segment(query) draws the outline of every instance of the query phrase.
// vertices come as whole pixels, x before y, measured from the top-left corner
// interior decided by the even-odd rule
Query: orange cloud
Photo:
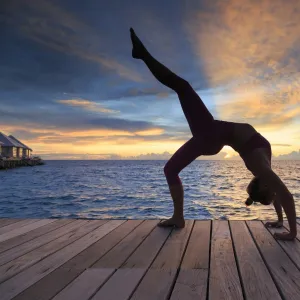
[[[223,87],[222,94],[213,95],[217,100],[216,109],[221,119],[225,119],[231,121],[248,122],[264,130],[277,131],[296,122],[300,117],[300,92],[299,59],[300,45],[298,41],[300,26],[298,13],[300,6],[300,1],[267,0],[257,1],[247,0],[243,1],[235,0],[215,1],[208,3],[207,9],[196,10],[188,7],[185,24],[191,44],[199,58],[199,63],[204,71],[208,82],[211,87]],[[223,100],[231,97],[230,102]]]
[[[161,134],[165,131],[164,130],[160,128],[154,128],[150,129],[141,131],[135,132],[135,134],[142,136],[160,135]]]
[[[264,97],[276,94],[283,100],[283,95],[288,96],[285,102],[292,104],[299,103],[299,83],[297,56],[293,50],[297,43],[300,30],[299,17],[296,8],[300,9],[300,1],[292,1],[288,2],[279,0],[274,1],[266,0],[254,2],[249,0],[242,1],[232,0],[229,1],[217,1],[210,4],[214,9],[193,12],[187,15],[186,28],[193,46],[201,62],[201,67],[205,70],[208,81],[212,87],[223,85],[227,86],[228,90],[233,92],[237,89],[252,89],[258,87],[264,88]]]
[[[90,100],[76,99],[72,99],[68,100],[57,100],[56,102],[71,106],[80,107],[87,110],[96,112],[107,113],[119,113],[119,111],[116,111],[108,109],[101,107],[101,105],[97,103],[89,101]]]
[[[267,0],[254,2],[249,0],[242,1],[231,0],[229,1],[216,1],[214,8],[208,11],[196,11],[187,16],[186,27],[195,50],[201,60],[201,64],[204,68],[211,85],[235,83],[235,85],[254,86],[262,82],[277,81],[289,73],[296,71],[293,56],[286,62],[282,62],[297,40],[300,27],[296,7],[300,8],[300,3],[292,1],[289,5],[286,1],[275,1]]]
[[[86,153],[90,155],[96,155],[100,159],[104,158],[105,152],[123,157],[129,157],[143,155],[146,153],[162,153],[166,151],[172,154],[176,152],[186,141],[186,139],[168,139],[165,141],[158,136],[163,132],[158,129],[152,129],[153,138],[148,134],[152,133],[150,128],[149,131],[137,132],[132,133],[123,131],[101,129],[103,130],[91,130],[85,131],[63,130],[39,129],[31,128],[30,132],[42,135],[35,138],[26,139],[21,136],[15,136],[33,149],[34,153],[42,155],[45,154],[55,157],[65,157],[65,159],[78,158],[79,154],[82,160],[87,158]],[[298,151],[300,145],[292,141],[293,137],[299,132],[295,128],[294,132],[286,130],[279,134],[275,131],[269,132],[266,136],[270,141],[274,141],[272,145],[274,155],[286,154],[292,151]],[[226,145],[217,156],[199,157],[199,159],[240,159],[236,152],[231,148]],[[25,127],[6,127],[0,124],[1,131],[6,134],[10,134],[17,130],[21,130]],[[287,147],[288,142],[295,146]],[[146,138],[151,137],[151,139]]]
[[[300,106],[296,105],[291,105],[279,102],[274,104],[264,100],[264,92],[259,89],[243,93],[237,92],[232,94],[231,102],[221,103],[217,105],[216,109],[223,119],[230,120],[238,120],[238,122],[250,122],[254,126],[262,129],[274,131],[274,130],[278,130],[296,121],[300,116]]]

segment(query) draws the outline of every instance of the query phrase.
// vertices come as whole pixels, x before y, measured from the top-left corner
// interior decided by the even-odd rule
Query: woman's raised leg
[[[177,93],[184,113],[187,120],[192,133],[195,136],[200,134],[197,133],[201,132],[207,128],[207,124],[213,121],[213,117],[201,99],[188,82],[171,71],[165,66],[156,60],[148,51],[136,35],[132,28],[131,31],[131,38],[133,46],[132,55],[135,58],[143,60],[149,69],[156,79],[166,86],[173,90]]]

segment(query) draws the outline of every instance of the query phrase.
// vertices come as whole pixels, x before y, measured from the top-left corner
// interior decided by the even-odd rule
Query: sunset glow
[[[300,2],[279,0],[245,1],[232,0],[228,1],[173,1],[169,9],[159,1],[137,1],[133,6],[120,1],[117,10],[111,2],[103,4],[90,1],[80,1],[12,0],[6,2],[4,12],[0,17],[4,26],[1,34],[5,43],[1,46],[0,83],[0,131],[8,135],[12,134],[31,147],[34,155],[40,155],[46,159],[131,159],[142,158],[167,159],[183,144],[192,137],[176,94],[156,81],[142,62],[132,59],[129,29],[131,25],[153,55],[173,71],[190,82],[216,119],[251,124],[271,142],[274,158],[300,159],[300,78],[299,74],[300,30],[299,16]],[[237,153],[229,147],[224,147],[221,153],[209,159],[240,159]]]

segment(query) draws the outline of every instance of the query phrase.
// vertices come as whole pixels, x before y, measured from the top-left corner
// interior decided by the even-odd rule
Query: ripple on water
[[[46,165],[35,168],[27,168],[13,169],[6,172],[0,172],[0,185],[7,187],[0,190],[0,217],[22,217],[49,218],[53,217],[84,218],[166,218],[171,216],[173,212],[173,204],[163,171],[164,161],[49,161]],[[252,176],[239,162],[195,161],[180,173],[185,192],[185,214],[187,218],[202,219],[269,219],[275,216],[273,208],[253,205],[249,209],[243,206],[247,195],[245,189]],[[297,215],[300,215],[300,203],[299,176],[300,162],[285,163],[274,161],[273,167],[283,179],[294,196],[296,205]]]

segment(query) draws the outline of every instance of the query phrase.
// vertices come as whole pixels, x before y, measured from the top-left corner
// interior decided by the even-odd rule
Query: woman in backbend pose
[[[267,205],[273,202],[275,208],[278,215],[278,222],[267,223],[271,226],[279,227],[282,223],[282,206],[287,216],[291,232],[277,233],[274,236],[279,239],[290,240],[295,238],[297,234],[295,205],[293,197],[285,185],[271,168],[271,147],[269,142],[249,124],[243,123],[238,123],[215,120],[200,98],[187,81],[172,72],[158,61],[150,54],[131,28],[130,30],[132,43],[133,47],[132,52],[132,57],[136,59],[141,59],[147,66],[156,79],[176,92],[179,98],[181,106],[190,128],[193,137],[177,150],[164,167],[164,171],[174,206],[174,210],[173,217],[158,224],[161,226],[174,226],[180,228],[185,226],[183,211],[184,193],[179,174],[183,169],[201,155],[216,155],[226,145],[230,146],[239,153],[249,171],[255,176],[250,183],[247,189],[249,197],[245,204],[249,205],[254,201]]]

